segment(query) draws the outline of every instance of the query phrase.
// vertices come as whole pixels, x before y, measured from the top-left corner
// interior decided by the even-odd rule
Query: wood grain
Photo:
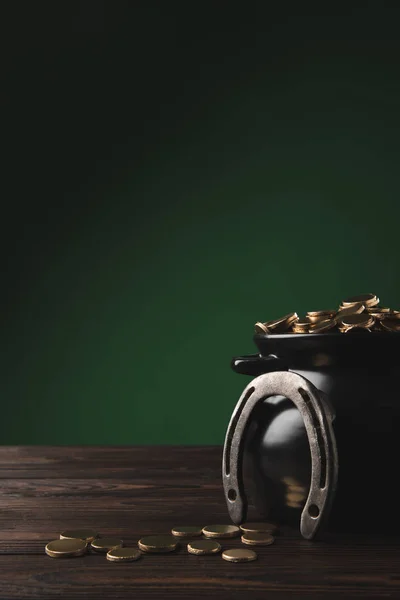
[[[257,548],[258,561],[246,564],[228,564],[219,556],[195,556],[187,554],[184,543],[176,552],[166,555],[145,555],[136,563],[120,564],[109,563],[104,556],[90,554],[81,558],[54,560],[44,554],[44,544],[57,537],[63,529],[79,527],[96,527],[101,533],[121,536],[126,543],[136,544],[139,537],[147,534],[169,532],[174,525],[202,525],[228,521],[220,477],[222,451],[220,447],[122,447],[4,447],[0,448],[0,598],[6,600],[32,598],[175,598],[213,598],[246,599],[295,597],[301,599],[332,598],[400,598],[399,539],[373,536],[327,536],[320,542],[303,541],[297,532],[284,529],[273,546]],[[240,547],[240,540],[223,541],[223,547]]]

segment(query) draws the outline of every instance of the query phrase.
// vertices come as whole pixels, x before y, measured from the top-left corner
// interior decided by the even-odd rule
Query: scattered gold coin
[[[87,544],[83,539],[68,538],[62,539],[54,540],[48,543],[45,548],[45,551],[47,555],[53,558],[60,558],[80,556],[84,555],[87,551]]]
[[[189,553],[197,555],[214,554],[221,552],[221,546],[218,542],[214,540],[209,539],[207,540],[199,540],[192,542],[187,545],[187,549]]]
[[[230,538],[235,537],[240,534],[240,530],[238,526],[232,525],[211,525],[203,528],[202,532],[206,538]]]
[[[200,537],[202,534],[202,527],[192,526],[180,526],[178,527],[174,527],[171,531],[172,535],[176,537]]]
[[[222,554],[222,558],[227,561],[232,562],[249,562],[257,559],[257,555],[254,551],[246,549],[227,549]]]
[[[108,551],[117,547],[123,547],[123,542],[121,539],[112,537],[105,537],[103,538],[97,538],[91,542],[91,548],[95,551],[101,553],[107,553]]]
[[[249,545],[270,545],[274,543],[275,539],[272,535],[268,533],[256,532],[247,532],[242,535],[241,538],[242,543]]]
[[[106,556],[107,560],[114,562],[129,562],[137,560],[142,556],[141,552],[137,548],[129,547],[117,547],[108,551]]]
[[[76,530],[66,530],[60,534],[60,539],[80,539],[85,541],[88,543],[95,539],[98,535],[97,531],[90,529],[78,529]]]
[[[171,535],[149,535],[151,536],[146,536],[140,539],[138,542],[139,549],[144,552],[155,553],[164,553],[173,551],[177,548],[178,544],[177,540]]]
[[[248,522],[240,525],[240,529],[245,533],[273,533],[277,531],[277,527],[275,524],[267,522]]]

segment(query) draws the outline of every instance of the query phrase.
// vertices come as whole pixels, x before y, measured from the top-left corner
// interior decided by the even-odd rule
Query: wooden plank
[[[399,542],[395,537],[327,535],[316,543],[301,540],[299,532],[284,528],[272,547],[257,548],[258,561],[243,565],[227,564],[220,556],[196,557],[187,554],[185,543],[177,552],[167,555],[146,555],[139,562],[122,565],[109,564],[103,556],[91,554],[77,559],[55,560],[45,556],[44,545],[66,528],[93,527],[103,534],[120,536],[126,543],[135,545],[142,535],[167,532],[176,524],[205,524],[228,521],[221,481],[221,447],[83,448],[26,448],[0,448],[0,469],[3,474],[12,472],[12,477],[0,479],[0,600],[65,597],[70,598],[171,598],[175,600],[191,598],[250,599],[295,597],[300,599],[335,598],[375,598],[400,597]],[[224,542],[223,547],[241,547],[240,539]]]
[[[351,550],[340,554],[315,549],[304,553],[300,549],[283,560],[282,555],[271,548],[260,548],[258,561],[245,564],[226,563],[220,556],[194,557],[182,551],[168,555],[147,555],[136,562],[123,565],[110,564],[103,556],[91,555],[82,558],[55,560],[45,556],[1,556],[0,594],[2,598],[18,598],[22,600],[36,598],[132,598],[232,598],[236,599],[287,598],[308,599],[341,597],[348,598],[371,598],[400,597],[400,578],[392,560],[388,565],[388,553],[384,552],[382,556],[368,556],[361,550],[355,555]]]
[[[103,479],[108,478],[135,478],[139,474],[143,477],[150,473],[149,478],[162,477],[166,479],[173,473],[189,473],[194,470],[197,477],[203,477],[220,469],[222,458],[222,448],[218,446],[195,446],[191,447],[171,446],[106,447],[94,446],[59,447],[37,446],[2,446],[0,450],[0,478],[46,478],[50,479],[71,478]]]

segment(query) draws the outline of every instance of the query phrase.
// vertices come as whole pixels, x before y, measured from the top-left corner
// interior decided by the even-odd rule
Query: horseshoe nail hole
[[[311,504],[308,508],[309,515],[313,518],[317,518],[319,516],[320,512],[318,506],[314,504]]]
[[[228,499],[231,501],[235,501],[237,497],[237,494],[235,490],[231,488],[228,492]]]

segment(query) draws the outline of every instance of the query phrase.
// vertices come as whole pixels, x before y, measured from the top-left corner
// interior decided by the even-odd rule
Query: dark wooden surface
[[[158,598],[190,599],[197,598],[243,599],[292,597],[311,600],[318,598],[400,598],[400,561],[398,539],[367,536],[351,537],[330,536],[319,542],[303,541],[296,532],[283,530],[273,546],[257,549],[259,560],[246,564],[228,564],[219,556],[198,557],[187,554],[184,546],[170,555],[146,555],[136,563],[110,564],[104,556],[91,554],[81,558],[54,560],[45,555],[44,546],[65,528],[94,527],[102,533],[120,536],[128,543],[136,543],[141,535],[168,532],[173,525],[224,523],[227,517],[220,479],[221,447],[163,447],[0,447],[0,599],[51,598],[133,598],[137,599]],[[231,540],[223,547],[240,547],[240,540]],[[383,518],[390,518],[390,506]]]

